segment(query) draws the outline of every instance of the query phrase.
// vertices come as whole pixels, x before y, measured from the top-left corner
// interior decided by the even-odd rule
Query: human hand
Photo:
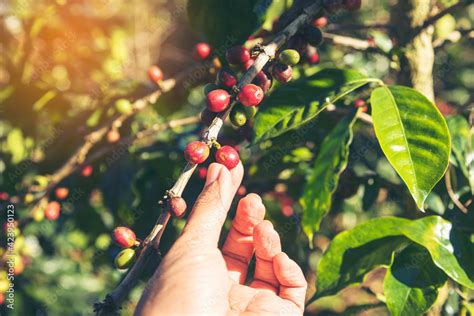
[[[209,167],[206,181],[203,191],[196,202],[181,236],[177,240],[164,259],[147,286],[135,312],[138,315],[302,315],[307,284],[299,266],[282,251],[279,237],[272,224],[264,219],[265,209],[260,197],[251,193],[239,201],[235,218],[222,250],[218,250],[218,239],[230,205],[243,176],[243,168],[241,164],[230,171],[223,166],[215,163]],[[253,279],[248,285],[244,284],[247,275],[248,265],[255,252],[256,264]]]

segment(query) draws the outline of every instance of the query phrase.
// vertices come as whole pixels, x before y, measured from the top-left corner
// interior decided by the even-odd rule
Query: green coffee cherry
[[[230,119],[233,125],[237,127],[241,127],[241,126],[245,125],[245,124],[247,120],[246,113],[242,106],[238,106],[237,104],[232,110],[230,114]]]
[[[314,26],[309,26],[304,29],[304,36],[306,40],[310,45],[318,47],[319,46],[323,43],[323,36],[322,32],[318,27]]]
[[[115,106],[119,113],[124,114],[129,114],[133,112],[133,107],[130,101],[126,99],[119,99],[115,102]]]
[[[292,66],[297,65],[300,59],[300,55],[296,50],[292,49],[286,49],[280,53],[279,58],[282,63],[286,65]]]
[[[115,264],[118,269],[126,269],[130,267],[134,261],[135,259],[136,254],[135,250],[129,248],[122,250],[115,258]]]
[[[245,115],[246,115],[246,119],[249,120],[253,118],[256,115],[257,111],[257,107],[255,106],[246,106],[248,107],[244,107]]]

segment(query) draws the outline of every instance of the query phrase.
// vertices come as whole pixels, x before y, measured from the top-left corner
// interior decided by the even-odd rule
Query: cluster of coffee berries
[[[136,238],[136,234],[129,227],[120,226],[115,228],[112,234],[113,239],[116,244],[120,247],[124,249],[118,253],[114,260],[115,264],[118,269],[128,269],[133,263],[136,257],[136,251],[135,247],[139,247],[140,243]]]
[[[187,145],[184,152],[184,156],[187,161],[191,164],[195,165],[200,164],[206,161],[210,154],[210,146],[202,141],[193,141]],[[239,155],[236,149],[231,146],[220,146],[218,143],[212,144],[218,148],[215,154],[215,160],[219,163],[225,166],[230,170],[236,167],[240,161]],[[172,212],[173,214],[176,212]],[[180,214],[182,213],[178,212]]]

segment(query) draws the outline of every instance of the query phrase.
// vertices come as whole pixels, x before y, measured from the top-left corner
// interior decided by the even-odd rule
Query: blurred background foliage
[[[146,79],[146,69],[153,64],[160,65],[167,79],[194,64],[190,53],[195,43],[202,40],[188,24],[185,0],[137,0],[133,1],[109,0],[8,0],[0,3],[1,54],[0,67],[0,187],[11,199],[2,194],[2,222],[5,218],[6,200],[14,201],[16,208],[16,220],[26,218],[31,210],[26,189],[44,181],[44,175],[51,174],[65,162],[82,142],[85,135],[114,115],[113,101],[123,97],[133,100],[150,92],[156,87]],[[124,274],[113,267],[113,258],[120,249],[111,243],[110,233],[117,224],[131,226],[140,238],[144,239],[154,223],[159,211],[157,202],[178,176],[184,163],[182,151],[189,140],[196,138],[202,127],[198,124],[159,132],[128,146],[118,147],[93,163],[93,174],[86,178],[77,172],[63,180],[58,186],[70,188],[69,198],[62,202],[61,217],[56,221],[39,220],[28,222],[17,236],[15,249],[25,268],[15,279],[15,315],[81,315],[92,313],[92,303],[100,301],[117,283]],[[420,215],[400,179],[383,155],[370,126],[357,122],[348,167],[342,174],[330,215],[323,220],[321,231],[309,242],[298,225],[302,210],[297,202],[322,140],[338,119],[337,115],[325,112],[296,142],[290,133],[279,137],[270,145],[248,148],[244,137],[228,125],[222,135],[223,143],[239,144],[242,158],[246,165],[246,175],[240,193],[255,192],[263,195],[268,212],[283,240],[283,249],[303,267],[310,283],[314,284],[314,270],[323,252],[334,235],[373,217],[392,215],[414,218]],[[456,44],[443,46],[437,51],[434,74],[437,105],[443,114],[467,117],[474,90],[473,41],[461,41]],[[390,55],[361,52],[325,43],[320,50],[320,66],[352,67],[389,83],[395,81],[397,63],[390,39],[384,30],[361,28],[340,28],[337,33],[365,39],[372,35],[379,48]],[[204,71],[192,87],[178,86],[119,128],[123,138],[156,124],[196,114],[202,110],[202,86],[213,77]],[[327,29],[352,23],[388,23],[393,0],[383,1],[367,0],[359,14],[344,13],[332,17]],[[340,313],[350,306],[374,303],[374,298],[365,290],[350,288],[331,298],[322,300],[310,308],[310,312]],[[436,26],[436,38],[442,38],[458,27],[472,28],[474,9],[471,5],[467,10],[445,17]],[[440,182],[428,199],[427,212],[437,214],[455,211],[455,206],[446,193],[444,182]],[[185,220],[175,218],[164,234],[162,249],[164,254],[182,228]],[[191,206],[204,182],[195,174],[183,196]],[[151,271],[149,271],[123,308],[123,315],[130,315]],[[461,197],[471,194],[461,170],[455,168],[456,191]],[[273,20],[290,1],[276,1],[274,11],[268,11],[263,28],[271,29]],[[372,292],[381,293],[380,271],[375,271],[366,282]],[[445,314],[457,314],[458,294],[450,292]],[[103,140],[94,150],[112,146]],[[376,315],[387,314],[383,306],[375,310]],[[440,1],[440,7],[448,5],[454,1]],[[344,101],[349,106],[358,95]],[[7,310],[4,304],[0,309],[3,315]],[[53,191],[49,199],[58,200]]]

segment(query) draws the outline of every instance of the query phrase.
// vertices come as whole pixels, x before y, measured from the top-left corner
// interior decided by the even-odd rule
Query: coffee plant
[[[254,191],[263,197],[268,217],[281,237],[283,250],[302,267],[308,284],[305,315],[363,314],[374,315],[474,315],[474,186],[473,29],[474,5],[469,0],[447,1],[300,0],[286,1],[262,1],[181,0],[120,2],[35,1],[10,1],[0,6],[2,29],[0,72],[0,200],[3,217],[0,257],[0,310],[3,315],[103,315],[132,314],[146,283],[182,231],[212,161],[234,170],[242,161],[246,174],[237,194],[239,198]],[[176,304],[186,304],[185,296]]]

